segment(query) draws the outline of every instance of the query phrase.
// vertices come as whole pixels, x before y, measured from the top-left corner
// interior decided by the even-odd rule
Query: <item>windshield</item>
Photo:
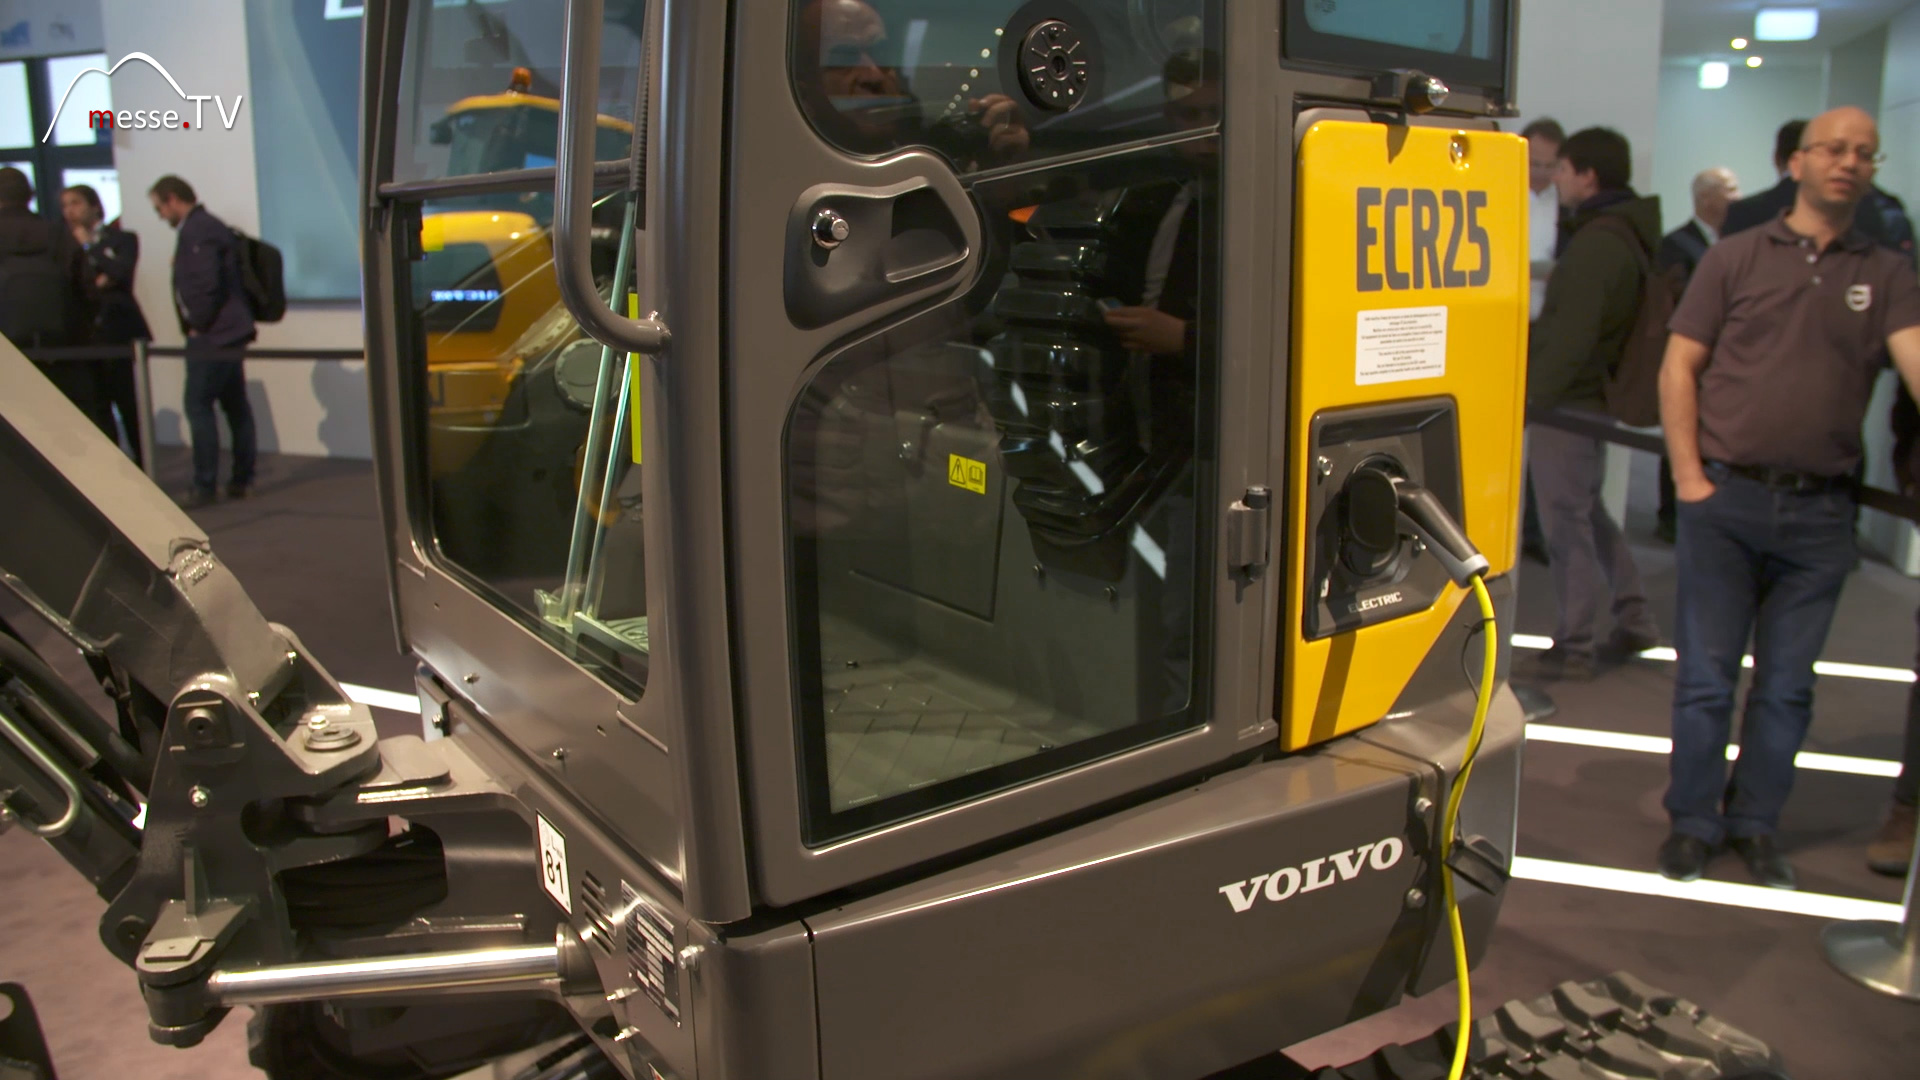
[[[394,181],[411,182],[551,165],[557,145],[556,111],[562,67],[563,5],[556,0],[492,0],[483,4],[416,3],[409,18],[401,76],[401,110],[393,173]],[[595,154],[601,161],[627,158],[645,13],[644,0],[607,0],[601,38],[601,74],[596,108],[603,120]]]
[[[1328,63],[1369,72],[1415,68],[1454,83],[1489,89],[1503,89],[1510,0],[1288,0],[1284,53],[1291,59]]]

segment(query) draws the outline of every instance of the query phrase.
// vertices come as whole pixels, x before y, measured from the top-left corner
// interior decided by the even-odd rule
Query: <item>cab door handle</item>
[[[655,317],[631,318],[615,313],[594,282],[590,259],[595,137],[598,130],[598,93],[604,0],[566,0],[564,46],[558,121],[552,242],[557,287],[563,303],[589,337],[619,352],[662,353],[672,338],[667,326]],[[644,48],[657,51],[659,35],[651,27]],[[643,160],[648,148],[644,145],[632,149]],[[650,63],[643,68],[643,77],[657,67]]]
[[[881,303],[938,283],[938,275],[965,265],[972,250],[960,217],[973,211],[957,187],[950,193],[926,177],[913,177],[895,184],[872,188],[835,184],[817,185],[803,193],[790,212],[784,278],[785,303],[790,320],[803,330],[821,327]]]

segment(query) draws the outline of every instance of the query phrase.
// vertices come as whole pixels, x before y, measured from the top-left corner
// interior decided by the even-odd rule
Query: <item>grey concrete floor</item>
[[[1920,1076],[1920,1008],[1872,996],[1828,969],[1817,951],[1817,919],[1523,881],[1512,883],[1499,928],[1473,983],[1478,1012],[1511,998],[1537,996],[1557,983],[1626,970],[1693,1000],[1778,1047],[1799,1079]],[[413,665],[396,651],[390,628],[384,562],[369,466],[348,462],[269,457],[255,500],[213,507],[196,515],[267,616],[291,626],[341,680],[406,692]],[[210,1080],[257,1075],[245,1062],[244,1013],[234,1015],[199,1049],[180,1051],[150,1044],[134,978],[99,946],[95,923],[105,903],[40,842],[16,829],[0,839],[0,981],[22,981],[34,995],[63,1080],[192,1077]],[[1535,742],[1528,749],[1522,793],[1520,854],[1645,870],[1666,827],[1659,809],[1665,762],[1654,756]],[[1860,854],[1885,805],[1889,780],[1809,772],[1796,789],[1782,837],[1811,891],[1897,901],[1899,884],[1866,872]],[[1920,585],[1868,560],[1850,582],[1826,655],[1831,659],[1898,667],[1912,663]],[[1901,685],[1828,678],[1821,681],[1809,749],[1868,757],[1895,758],[1907,690]],[[1557,690],[1558,724],[1635,733],[1664,734],[1672,665],[1638,661],[1591,684]],[[1297,1059],[1312,1066],[1354,1060],[1381,1043],[1420,1037],[1451,1018],[1455,1002],[1450,988],[1291,1049]],[[1629,525],[1654,600],[1670,626],[1673,577],[1670,551],[1650,539],[1646,507],[1637,507]],[[1524,566],[1517,631],[1545,635],[1552,630],[1553,597],[1542,568]],[[1722,859],[1711,876],[1743,882],[1739,866]],[[176,454],[166,460],[163,476],[179,484],[185,464]]]

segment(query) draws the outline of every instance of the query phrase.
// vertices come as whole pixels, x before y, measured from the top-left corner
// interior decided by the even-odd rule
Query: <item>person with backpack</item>
[[[1795,776],[1795,758],[1809,727],[1818,659],[1854,559],[1855,470],[1862,456],[1862,424],[1875,383],[1889,355],[1909,389],[1920,384],[1920,288],[1911,263],[1854,226],[1880,160],[1877,124],[1861,109],[1842,107],[1812,120],[1788,165],[1799,190],[1793,208],[1772,222],[1723,239],[1704,257],[1675,315],[1660,382],[1661,409],[1679,505],[1676,565],[1679,616],[1669,784],[1664,800],[1673,827],[1658,853],[1658,870],[1676,881],[1696,879],[1723,845],[1739,853],[1755,880],[1771,887],[1794,888],[1796,873],[1773,839]],[[1729,779],[1726,756],[1743,653],[1752,640],[1755,666],[1740,733],[1741,752]]]
[[[155,182],[148,193],[157,214],[178,232],[171,275],[176,309],[186,341],[186,381],[184,403],[193,450],[193,486],[182,501],[190,509],[212,504],[217,498],[219,444],[214,412],[216,403],[225,415],[232,435],[233,465],[225,495],[233,500],[246,497],[253,481],[257,449],[254,422],[247,394],[243,363],[245,346],[256,338],[256,325],[247,292],[244,238],[200,205],[191,186],[178,176],[166,175]]]
[[[85,302],[82,251],[63,225],[37,215],[28,207],[35,195],[31,184],[20,169],[0,167],[0,334],[24,351],[84,345],[91,314]],[[87,361],[34,361],[41,372],[91,419],[95,418],[98,393],[95,366]]]
[[[1527,408],[1530,419],[1560,409],[1618,415],[1613,384],[1633,344],[1647,336],[1634,334],[1649,286],[1664,287],[1651,261],[1661,222],[1657,197],[1641,197],[1630,188],[1631,154],[1627,139],[1606,128],[1589,128],[1570,136],[1560,148],[1553,181],[1570,218],[1529,343]],[[1622,533],[1601,502],[1606,447],[1601,440],[1535,422],[1528,424],[1529,465],[1549,553],[1549,565],[1560,609],[1553,647],[1516,665],[1515,679],[1526,682],[1592,679],[1602,659],[1624,658],[1657,644],[1658,632],[1638,570]],[[1610,610],[1616,625],[1608,639],[1596,638],[1602,612]]]

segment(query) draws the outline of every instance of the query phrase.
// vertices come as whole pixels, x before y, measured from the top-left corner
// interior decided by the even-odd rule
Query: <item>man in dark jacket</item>
[[[1627,139],[1610,129],[1590,128],[1572,135],[1561,148],[1554,181],[1569,212],[1567,233],[1548,284],[1546,300],[1529,345],[1527,413],[1536,416],[1560,408],[1603,412],[1606,374],[1622,355],[1637,315],[1647,267],[1659,238],[1660,214],[1657,198],[1637,196],[1629,185],[1632,159]],[[1600,440],[1533,423],[1528,429],[1530,466],[1561,611],[1552,649],[1532,657],[1516,675],[1536,681],[1591,678],[1602,655],[1625,657],[1658,643],[1658,632],[1635,564],[1620,529],[1600,501],[1606,449]],[[1595,639],[1602,610],[1610,608],[1617,626],[1603,643]]]
[[[233,442],[233,468],[227,488],[228,498],[245,498],[253,479],[256,451],[254,424],[247,395],[243,366],[244,347],[256,337],[255,322],[244,292],[238,244],[232,229],[198,204],[192,188],[178,176],[161,177],[148,192],[157,213],[178,231],[172,274],[176,308],[186,340],[187,374],[184,398],[193,449],[194,471],[193,488],[184,501],[189,508],[207,505],[215,501],[220,449],[213,410],[216,402],[227,419]]]
[[[63,226],[34,214],[28,207],[34,196],[32,186],[20,169],[0,167],[0,333],[22,350],[61,348],[84,344],[88,312],[84,299],[81,251]],[[92,365],[75,361],[36,362],[36,366],[82,411],[93,417],[97,386]]]
[[[93,304],[94,316],[90,344],[117,346],[152,337],[132,288],[139,254],[138,236],[104,220],[104,207],[96,190],[88,185],[73,185],[61,192],[62,214],[76,243],[83,249],[87,293]],[[140,443],[141,417],[132,358],[94,361],[97,389],[95,421],[112,440],[119,437],[117,429],[124,430],[126,442],[135,461],[143,464]]]

